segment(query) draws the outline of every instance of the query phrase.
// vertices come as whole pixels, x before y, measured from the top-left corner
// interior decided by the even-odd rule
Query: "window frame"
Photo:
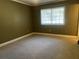
[[[65,25],[65,11],[66,13],[65,9],[66,10],[65,6],[60,6],[56,7],[46,8],[41,9],[40,12],[41,13],[42,10],[51,9],[51,10],[52,11],[52,9],[59,8],[64,8],[64,16],[63,14],[64,17],[63,24],[59,23],[61,24],[53,24],[52,21],[52,12],[51,13],[51,23],[49,24],[42,24],[42,21],[41,14],[40,13],[41,24],[42,25],[59,25],[57,26],[62,25],[62,26]]]

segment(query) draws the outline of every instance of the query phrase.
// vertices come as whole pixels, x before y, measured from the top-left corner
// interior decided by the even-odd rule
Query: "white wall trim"
[[[63,37],[72,38],[76,39],[77,42],[78,40],[78,36],[68,35],[56,34],[45,33],[33,32],[33,34],[38,34],[43,35],[52,36]]]
[[[14,39],[4,43],[0,44],[0,47],[2,47],[15,42],[22,39],[23,38],[27,37],[32,35],[34,33],[31,33],[27,34],[18,38]]]
[[[78,37],[78,36],[67,35],[55,34],[45,33],[33,32],[28,34],[27,34],[18,38],[14,39],[4,43],[0,44],[0,47],[3,47],[7,45],[15,42],[22,39],[23,38],[30,36],[34,34],[38,34],[43,35],[52,36],[65,37],[71,38],[71,37],[75,39],[77,39],[76,41],[78,41]]]
[[[57,34],[45,33],[37,32],[33,32],[33,34],[38,34],[47,35],[58,36],[70,37],[76,37],[78,36],[71,35],[67,35]]]

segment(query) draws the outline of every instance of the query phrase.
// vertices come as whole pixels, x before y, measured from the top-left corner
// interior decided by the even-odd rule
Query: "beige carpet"
[[[0,50],[0,59],[79,59],[79,46],[75,44],[74,45],[74,40],[71,38],[59,37],[55,37],[40,35],[33,35],[27,38],[25,38],[12,44],[8,45],[4,47],[1,47]]]

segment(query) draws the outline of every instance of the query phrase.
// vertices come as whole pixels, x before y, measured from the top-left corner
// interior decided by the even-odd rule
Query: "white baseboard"
[[[57,34],[53,34],[45,33],[33,32],[28,34],[27,34],[18,38],[14,39],[4,43],[0,44],[0,47],[2,47],[15,42],[22,39],[23,38],[30,36],[34,34],[39,34],[43,35],[52,36],[65,37],[77,39],[76,41],[78,41],[78,36],[65,35]]]
[[[33,32],[33,34],[38,34],[43,35],[52,36],[63,37],[70,38],[74,38],[75,41],[79,41],[78,40],[78,36],[68,35],[56,34],[45,33]],[[75,39],[76,39],[77,40],[75,40]]]
[[[68,35],[56,34],[46,33],[34,32],[32,33],[34,34],[38,34],[47,35],[55,36],[59,36],[63,37],[61,36],[66,37],[76,37],[78,36]]]
[[[34,33],[31,33],[27,34],[18,38],[14,39],[4,43],[0,44],[0,47],[2,47],[15,42],[22,39],[23,38],[27,37],[32,35]]]

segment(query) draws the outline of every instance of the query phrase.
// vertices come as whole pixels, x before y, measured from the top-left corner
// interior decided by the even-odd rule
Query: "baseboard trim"
[[[0,47],[3,47],[7,45],[15,42],[22,39],[23,38],[30,36],[34,34],[38,34],[42,35],[53,36],[66,37],[71,38],[71,37],[75,39],[77,39],[76,41],[78,42],[78,37],[78,36],[67,35],[55,34],[45,33],[33,32],[28,34],[27,34],[18,38],[14,39],[4,43],[0,44]]]
[[[72,38],[77,39],[74,41],[78,41],[78,36],[68,35],[56,34],[45,33],[33,32],[33,34],[39,34],[43,35],[52,36],[63,37]]]
[[[15,42],[22,39],[23,38],[27,37],[32,35],[34,33],[31,33],[27,34],[18,38],[14,39],[4,43],[0,44],[0,47],[2,47]]]
[[[68,37],[76,37],[78,36],[71,35],[67,35],[57,34],[45,33],[37,32],[33,32],[33,34],[37,34],[48,35],[55,36],[59,36],[63,37],[61,36]]]

